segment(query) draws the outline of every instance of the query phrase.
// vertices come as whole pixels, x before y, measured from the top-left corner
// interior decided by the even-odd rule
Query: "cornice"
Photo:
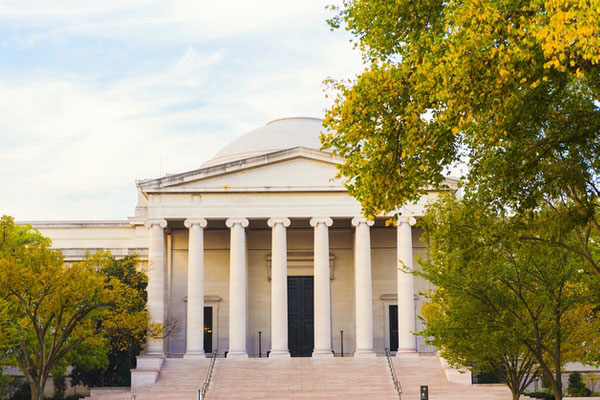
[[[276,163],[297,158],[305,158],[333,164],[343,164],[343,159],[338,156],[312,149],[301,147],[297,147],[289,149],[282,150],[217,165],[171,175],[155,179],[141,180],[137,182],[137,186],[141,188],[144,192],[161,191],[166,191],[171,187],[195,181],[232,173],[243,170],[265,166]]]

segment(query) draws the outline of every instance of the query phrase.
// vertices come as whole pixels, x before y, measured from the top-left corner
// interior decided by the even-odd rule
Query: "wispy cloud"
[[[134,180],[198,167],[234,138],[275,118],[294,115],[321,116],[326,105],[321,83],[328,76],[349,77],[361,68],[359,56],[352,51],[347,36],[340,32],[331,33],[325,23],[327,14],[321,1],[300,2],[274,1],[179,1],[175,2],[126,0],[102,2],[102,7],[74,1],[5,1],[0,1],[0,119],[0,177],[4,185],[0,195],[0,212],[14,215],[19,219],[121,219],[133,213],[136,196]]]

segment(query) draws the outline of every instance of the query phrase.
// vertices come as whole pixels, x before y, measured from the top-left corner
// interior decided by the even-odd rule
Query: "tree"
[[[19,226],[9,217],[3,216],[0,222],[0,348],[11,356],[11,362],[19,367],[30,387],[32,400],[40,400],[48,377],[54,371],[58,376],[68,364],[83,364],[100,367],[106,365],[107,357],[108,335],[124,328],[131,331],[145,331],[149,319],[146,311],[132,311],[132,303],[137,301],[137,293],[117,279],[107,276],[102,270],[103,255],[94,255],[82,262],[69,265],[64,263],[61,255],[50,248],[50,240],[28,226]]]
[[[368,67],[353,81],[329,81],[336,97],[323,122],[331,130],[322,136],[323,146],[332,149],[346,160],[339,170],[350,193],[360,201],[367,215],[377,215],[395,211],[405,203],[416,200],[429,189],[443,187],[445,174],[463,163],[468,168],[462,179],[466,197],[488,202],[497,210],[505,208],[527,212],[543,205],[560,212],[554,218],[566,221],[577,237],[568,248],[585,261],[590,269],[600,275],[597,240],[600,235],[599,203],[600,129],[600,0],[521,0],[507,1],[485,0],[456,1],[428,0],[344,0],[329,23],[335,28],[343,27],[354,34]],[[538,240],[548,240],[543,234]]]
[[[600,320],[594,308],[596,294],[588,290],[590,274],[582,268],[583,262],[571,252],[544,242],[530,242],[523,246],[522,236],[536,236],[539,231],[546,230],[545,221],[553,212],[541,209],[528,219],[515,215],[494,214],[492,207],[469,200],[459,200],[448,194],[431,206],[424,220],[424,227],[429,244],[428,251],[429,259],[422,262],[422,272],[417,273],[435,285],[437,289],[428,295],[431,304],[424,309],[426,327],[422,335],[431,337],[430,342],[441,350],[454,364],[467,366],[475,362],[492,367],[496,364],[516,399],[523,388],[520,378],[508,375],[520,373],[525,380],[528,374],[537,369],[547,378],[557,399],[562,399],[561,374],[563,363],[582,359],[586,353],[597,351]],[[560,238],[565,243],[575,239],[571,238]],[[560,235],[573,233],[554,232]]]
[[[108,339],[109,343],[108,364],[103,368],[91,368],[85,364],[75,364],[71,372],[72,384],[82,384],[89,387],[108,386],[130,386],[130,370],[133,366],[133,360],[141,351],[145,342],[145,331],[138,329],[131,330],[127,325],[120,329],[110,332]],[[116,259],[108,253],[103,253],[102,271],[108,279],[116,279],[137,293],[130,303],[129,312],[142,312],[146,306],[146,296],[147,276],[139,267],[139,260],[137,256],[127,256],[121,259]]]
[[[509,329],[499,329],[486,318],[482,318],[481,307],[474,301],[464,300],[464,296],[446,296],[446,291],[441,289],[429,295],[431,303],[423,306],[423,318],[426,322],[425,327],[419,334],[425,337],[427,342],[434,345],[441,350],[441,355],[452,365],[462,367],[468,367],[474,374],[479,373],[492,372],[499,375],[510,389],[514,399],[518,400],[529,384],[539,377],[540,371],[535,358],[520,341],[513,337]]]

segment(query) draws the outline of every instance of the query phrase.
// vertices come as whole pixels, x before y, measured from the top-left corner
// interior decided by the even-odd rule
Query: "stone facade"
[[[317,148],[321,121],[313,118],[296,118],[275,121],[238,139],[198,170],[137,182],[139,197],[134,216],[125,221],[82,221],[30,222],[43,234],[52,238],[54,247],[63,251],[68,262],[82,259],[87,251],[110,249],[116,257],[135,253],[148,263],[149,285],[149,311],[154,322],[177,321],[181,328],[179,334],[163,342],[149,341],[145,357],[203,357],[207,346],[203,339],[206,323],[202,310],[210,306],[212,315],[212,348],[238,357],[259,356],[259,331],[263,356],[273,348],[273,356],[288,356],[288,300],[287,276],[309,276],[314,284],[314,355],[330,356],[341,353],[341,330],[345,355],[372,356],[383,353],[390,343],[395,326],[390,327],[390,306],[398,306],[398,354],[434,351],[412,333],[420,327],[418,317],[423,298],[419,293],[429,288],[428,283],[400,271],[399,265],[418,268],[418,259],[424,255],[425,245],[420,239],[422,232],[413,224],[423,213],[424,205],[439,194],[431,191],[419,201],[403,208],[399,226],[385,226],[386,215],[369,222],[362,217],[360,204],[348,194],[336,174],[336,166],[344,160]],[[140,364],[156,367],[160,362],[147,359]],[[448,180],[449,189],[456,183]]]

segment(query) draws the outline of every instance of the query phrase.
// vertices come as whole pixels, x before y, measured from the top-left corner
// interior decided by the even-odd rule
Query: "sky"
[[[362,70],[360,55],[353,47],[348,32],[330,30],[326,21],[333,13],[324,7],[330,3],[317,0],[294,1],[280,0],[176,0],[105,0],[98,2],[55,0],[0,0],[0,204],[0,214],[12,215],[18,220],[83,220],[90,219],[121,220],[133,215],[137,197],[135,181],[196,169],[232,140],[274,119],[293,116],[322,117],[330,102],[325,97],[323,81],[327,78],[351,79]]]

